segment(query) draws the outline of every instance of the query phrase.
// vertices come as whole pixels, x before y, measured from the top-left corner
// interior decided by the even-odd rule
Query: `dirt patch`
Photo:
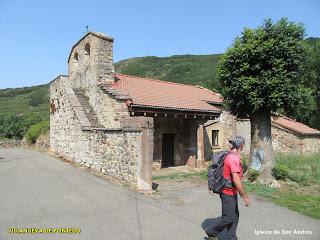
[[[189,196],[188,198],[189,193],[195,189],[203,189],[203,187],[207,187],[207,181],[201,177],[200,173],[207,170],[203,169],[193,169],[186,166],[179,167],[174,167],[160,170],[155,173],[154,174],[153,184],[155,192],[157,192],[157,198],[162,201],[165,201],[177,206],[181,206],[186,205],[189,200],[190,202]]]
[[[154,171],[153,172],[153,176],[164,176],[176,174],[187,173],[196,173],[201,171],[205,168],[199,168],[197,169],[186,166],[178,166],[176,167],[172,167],[164,168]]]

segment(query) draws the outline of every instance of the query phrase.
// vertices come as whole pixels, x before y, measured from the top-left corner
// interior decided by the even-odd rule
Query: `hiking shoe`
[[[205,230],[205,231],[207,235],[209,240],[218,240],[218,239],[217,235],[213,236],[214,235],[209,235],[206,230],[208,229]]]

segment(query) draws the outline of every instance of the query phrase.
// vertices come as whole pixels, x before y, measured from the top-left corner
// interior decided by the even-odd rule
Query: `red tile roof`
[[[307,135],[320,135],[320,131],[309,127],[309,126],[306,125],[284,116],[280,116],[282,117],[272,117],[272,123],[293,131],[300,134]]]
[[[115,77],[116,83],[112,84],[112,87],[125,94],[128,94],[132,99],[133,105],[138,106],[155,108],[172,109],[190,111],[217,112],[221,112],[221,109],[214,104],[218,105],[223,103],[223,99],[221,95],[199,86],[188,85],[147,78],[138,77],[121,74],[116,74]],[[319,131],[285,116],[280,116],[278,117],[272,117],[272,123],[300,134],[307,135],[320,135],[320,131]]]
[[[208,103],[208,102],[212,103],[221,104],[223,100],[222,96],[219,94],[202,87],[164,81],[146,78],[130,76],[121,74],[116,74],[115,77],[116,83],[114,87],[124,93],[129,95],[133,101],[133,106],[137,106],[159,108],[183,110],[189,111],[212,112],[221,112],[221,109]]]

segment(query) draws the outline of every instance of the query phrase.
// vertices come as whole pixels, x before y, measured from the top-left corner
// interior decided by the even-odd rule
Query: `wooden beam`
[[[204,164],[205,159],[204,156],[204,147],[205,149],[204,142],[204,126],[200,124],[198,125],[197,134],[197,168],[202,167]]]

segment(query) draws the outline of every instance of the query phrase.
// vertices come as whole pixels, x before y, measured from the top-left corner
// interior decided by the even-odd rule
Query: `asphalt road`
[[[192,187],[181,184],[181,187],[173,191],[165,187],[161,198],[155,198],[131,191],[123,187],[113,185],[104,180],[48,155],[30,150],[14,149],[0,149],[0,240],[14,239],[53,240],[67,239],[82,240],[119,240],[123,239],[142,240],[160,239],[177,240],[203,240],[205,236],[202,227],[210,223],[211,218],[220,215],[220,203],[219,199],[208,194],[205,186]],[[253,199],[252,205],[248,208],[240,207],[240,222],[238,230],[239,239],[245,240],[264,239],[320,239],[320,221],[306,217],[264,201]],[[79,234],[8,234],[8,228],[78,228],[82,230]],[[304,230],[312,231],[312,234],[297,235],[293,230]],[[255,231],[261,230],[273,232],[268,234],[256,235]],[[274,234],[273,230],[279,230],[281,234]],[[223,233],[220,239],[225,239]],[[287,231],[285,236],[283,230]]]

